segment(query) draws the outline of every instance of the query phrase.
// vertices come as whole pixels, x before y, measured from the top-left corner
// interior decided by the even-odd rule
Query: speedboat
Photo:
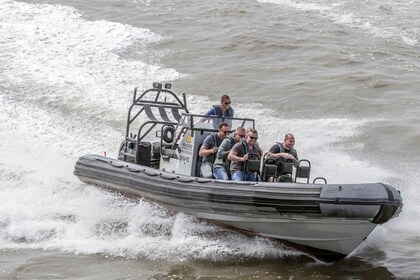
[[[290,165],[263,158],[253,159],[248,166],[258,175],[259,180],[254,182],[208,179],[200,177],[199,170],[201,159],[198,155],[198,151],[206,136],[217,132],[219,123],[226,122],[232,128],[241,127],[255,127],[254,119],[246,118],[207,116],[188,112],[186,94],[179,95],[173,92],[169,83],[153,83],[153,87],[141,93],[135,87],[132,103],[128,111],[125,139],[121,143],[117,159],[91,154],[80,157],[76,163],[74,173],[82,182],[102,187],[125,194],[140,197],[159,204],[168,209],[194,216],[241,232],[280,240],[325,261],[334,261],[345,257],[361,244],[376,227],[398,216],[403,206],[400,192],[390,185],[383,183],[330,184],[323,178],[316,178],[309,183],[311,165],[307,159]],[[280,182],[277,178],[281,170],[290,170],[291,182]]]

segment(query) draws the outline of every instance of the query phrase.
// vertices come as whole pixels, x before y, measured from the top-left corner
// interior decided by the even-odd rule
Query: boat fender
[[[111,164],[113,167],[120,168],[124,167],[124,165],[119,163],[115,163],[111,161],[108,163]]]
[[[199,183],[208,183],[213,181],[211,179],[203,178],[196,178],[195,181]]]
[[[177,177],[177,180],[180,182],[184,183],[188,183],[193,182],[193,179],[192,178],[184,177]]]
[[[168,180],[172,180],[176,178],[177,177],[171,174],[162,174],[159,176],[163,179]]]
[[[172,126],[165,126],[163,129],[162,134],[162,138],[164,142],[168,143],[172,143],[173,141],[174,136],[175,132],[175,128]]]
[[[157,173],[153,171],[147,170],[145,170],[144,173],[149,176],[157,176],[163,174],[161,173]]]
[[[131,172],[138,173],[139,172],[143,172],[140,170],[135,168],[129,167],[126,169]]]

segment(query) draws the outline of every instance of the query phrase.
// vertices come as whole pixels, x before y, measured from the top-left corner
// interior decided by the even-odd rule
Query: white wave
[[[232,233],[226,238],[220,237],[224,230],[207,225],[181,214],[175,216],[147,202],[135,201],[82,184],[72,174],[76,156],[88,153],[102,153],[107,150],[109,156],[116,156],[116,148],[122,137],[122,131],[114,129],[114,122],[123,129],[127,105],[131,98],[132,86],[157,80],[173,80],[182,76],[174,70],[144,63],[140,59],[127,60],[120,57],[122,50],[135,44],[140,48],[161,38],[147,30],[105,21],[88,21],[74,8],[52,5],[34,5],[10,1],[2,1],[0,13],[0,31],[3,35],[0,50],[8,60],[2,60],[1,66],[4,91],[1,96],[0,153],[1,178],[0,189],[0,249],[56,249],[78,253],[93,254],[99,253],[127,257],[145,257],[151,259],[209,259],[218,260],[222,257],[277,257],[287,254],[296,254],[262,239],[255,239]],[[206,98],[188,97],[193,104],[191,108],[198,109]],[[128,92],[127,96],[120,96],[120,92]]]
[[[328,19],[335,23],[363,30],[368,33],[379,38],[390,39],[397,43],[403,42],[405,44],[411,46],[417,45],[419,40],[419,32],[416,14],[419,10],[419,1],[414,1],[401,3],[400,1],[383,3],[378,1],[364,2],[350,0],[348,1],[334,2],[322,0],[311,0],[307,1],[293,0],[256,0],[261,3],[271,3],[288,7],[300,11],[307,12],[313,15]]]
[[[132,26],[103,20],[97,21],[88,21],[74,8],[57,5],[46,5],[32,4],[10,1],[2,1],[0,13],[0,31],[2,35],[0,51],[3,55],[0,59],[1,77],[9,88],[22,88],[22,92],[15,97],[19,98],[37,101],[47,99],[49,103],[70,107],[75,106],[81,109],[96,110],[96,108],[113,108],[117,110],[126,105],[126,97],[120,93],[132,92],[132,86],[144,83],[150,84],[155,80],[173,80],[183,76],[174,70],[143,62],[139,59],[132,59],[124,57],[124,49],[133,48],[132,54],[142,59],[148,46],[160,40],[160,36],[146,29],[137,28]]]
[[[94,149],[96,139],[88,136],[90,127],[79,129],[62,138],[58,128],[63,125],[67,129],[74,128],[74,124],[66,124],[56,115],[46,111],[26,112],[16,103],[12,104],[0,97],[4,106],[0,114],[0,118],[5,121],[0,124],[0,136],[3,140],[0,149],[1,182],[0,187],[0,249],[38,249],[51,250],[56,249],[69,252],[88,254],[100,254],[130,258],[142,257],[153,260],[160,259],[177,261],[199,259],[218,261],[240,257],[247,258],[275,258],[299,254],[263,239],[250,238],[231,232],[226,236],[223,230],[181,214],[175,215],[151,203],[140,200],[133,200],[89,186],[80,183],[72,173],[75,161],[74,151],[81,152],[85,149]],[[110,129],[104,135],[98,136],[101,142],[112,143],[112,139],[122,137]]]

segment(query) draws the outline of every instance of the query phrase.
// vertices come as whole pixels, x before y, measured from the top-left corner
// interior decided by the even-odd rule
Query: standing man
[[[215,134],[211,134],[206,137],[199,151],[199,156],[202,157],[202,163],[200,169],[201,176],[205,178],[213,178],[213,162],[215,158],[215,154],[216,154],[221,143],[226,137],[230,131],[228,123],[221,123],[219,126],[219,131]]]
[[[212,118],[201,117],[200,122],[204,122],[209,119],[213,125],[214,129],[218,127],[220,123],[227,123],[230,127],[232,123],[230,119],[234,116],[234,111],[233,107],[229,106],[231,105],[231,101],[229,96],[227,95],[221,95],[220,105],[213,105],[211,109],[204,115]]]
[[[231,105],[231,101],[229,96],[227,95],[221,95],[220,105],[213,105],[211,109],[204,115],[209,116],[217,116],[221,118],[226,117],[233,117],[234,115],[234,109],[229,105]]]
[[[229,176],[230,160],[227,159],[229,153],[232,147],[246,137],[245,128],[241,127],[238,127],[233,135],[229,135],[226,139],[225,138],[219,147],[216,156],[213,166],[213,174],[214,178],[221,180],[228,180]]]
[[[242,141],[234,145],[228,155],[228,160],[231,160],[231,164],[230,168],[232,177],[232,180],[237,181],[243,181],[244,179],[247,181],[256,181],[256,178],[254,172],[250,171],[245,172],[244,169],[245,165],[245,161],[248,161],[249,153],[253,153],[258,154],[258,150],[255,144],[258,138],[258,133],[256,129],[251,129],[247,134],[246,141]]]

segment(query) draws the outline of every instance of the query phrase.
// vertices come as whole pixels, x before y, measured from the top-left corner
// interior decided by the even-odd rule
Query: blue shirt
[[[220,105],[215,105],[204,115],[208,116],[212,116],[227,117],[233,117],[234,113],[234,109],[231,107],[230,107],[223,113]]]

